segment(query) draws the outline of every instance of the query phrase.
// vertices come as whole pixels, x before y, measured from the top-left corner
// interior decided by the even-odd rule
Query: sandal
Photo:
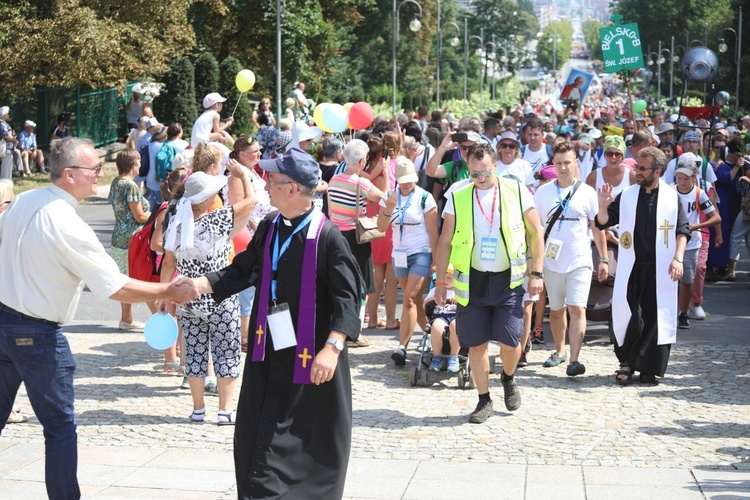
[[[629,368],[629,365],[626,363],[621,363],[620,369],[615,371],[616,377],[616,382],[620,385],[629,385],[632,381],[632,371],[621,369],[623,368]],[[623,376],[626,378],[619,378]]]
[[[396,325],[391,327],[387,326],[386,324],[385,329],[386,330],[400,330],[400,320],[397,319],[396,321]]]
[[[370,346],[370,344],[368,340],[362,335],[360,335],[357,341],[347,341],[347,345],[350,347],[366,347]]]
[[[372,324],[368,322],[367,323],[367,328],[371,329],[374,328],[383,328],[386,326],[386,322],[382,318],[378,318],[377,324]]]

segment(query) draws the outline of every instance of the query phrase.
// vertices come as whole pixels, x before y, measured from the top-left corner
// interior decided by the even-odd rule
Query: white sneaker
[[[690,306],[688,312],[690,319],[701,320],[705,320],[707,316],[704,310],[701,305],[696,306]]]

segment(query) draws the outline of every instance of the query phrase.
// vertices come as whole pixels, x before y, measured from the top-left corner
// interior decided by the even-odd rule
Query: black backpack
[[[149,150],[150,142],[142,147],[138,151],[140,155],[140,161],[139,176],[146,178],[150,170],[150,159]]]

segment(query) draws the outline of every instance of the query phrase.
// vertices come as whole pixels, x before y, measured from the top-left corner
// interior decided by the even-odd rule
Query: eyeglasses
[[[500,143],[498,146],[498,148],[503,149],[517,149],[518,145],[514,143]]]
[[[618,158],[623,156],[624,155],[620,152],[611,152],[609,151],[605,153],[605,156],[613,158]]]
[[[647,170],[654,170],[654,167],[647,167],[637,166],[636,169],[641,172],[645,172]]]
[[[95,167],[87,168],[89,167],[71,166],[66,168],[75,169],[80,169],[84,170],[93,171],[95,175],[99,175],[101,172],[103,168],[103,163],[99,163],[99,165]]]
[[[476,179],[480,177],[480,176],[484,178],[488,178],[492,175],[491,171],[487,170],[486,171],[478,172],[472,172],[471,171],[470,176],[472,179]]]

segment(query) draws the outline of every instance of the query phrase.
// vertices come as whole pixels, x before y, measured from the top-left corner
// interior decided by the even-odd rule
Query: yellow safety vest
[[[510,266],[510,289],[523,285],[527,266],[526,255],[527,250],[526,235],[521,202],[521,184],[512,179],[498,178],[499,194],[499,207],[501,236]],[[454,286],[456,301],[465,307],[469,301],[469,281],[474,243],[474,212],[473,207],[474,185],[472,184],[452,193],[454,206],[455,223],[450,260],[454,267]]]

